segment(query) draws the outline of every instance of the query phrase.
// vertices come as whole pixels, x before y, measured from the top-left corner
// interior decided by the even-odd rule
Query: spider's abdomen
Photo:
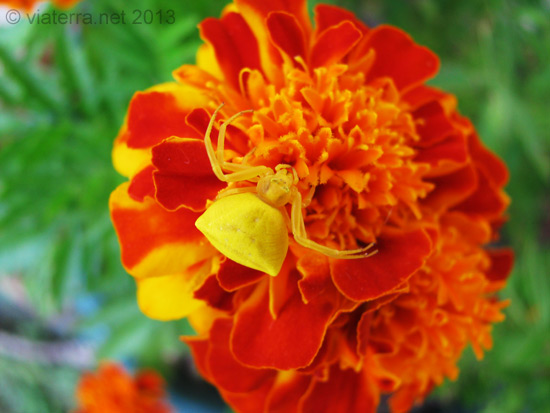
[[[266,273],[272,276],[278,275],[288,249],[288,231],[284,217],[280,210],[269,205],[251,193],[242,193],[221,198],[213,203],[197,220],[195,225],[202,232],[215,248],[230,259],[240,264]]]

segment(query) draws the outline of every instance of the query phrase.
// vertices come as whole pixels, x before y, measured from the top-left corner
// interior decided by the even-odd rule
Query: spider
[[[256,186],[230,188],[220,194],[217,198],[197,220],[195,225],[206,237],[214,247],[227,257],[240,264],[275,276],[279,273],[288,250],[288,228],[292,233],[295,241],[299,244],[333,258],[346,259],[364,258],[374,254],[378,251],[370,251],[374,243],[358,249],[348,250],[339,250],[321,245],[309,239],[304,225],[302,196],[296,187],[299,179],[294,168],[286,164],[278,164],[274,170],[266,166],[252,166],[246,164],[246,155],[241,165],[224,161],[224,144],[226,129],[235,119],[254,110],[247,110],[236,113],[222,124],[219,130],[217,150],[214,150],[210,136],[217,114],[224,104],[222,103],[212,115],[204,138],[205,147],[214,173],[219,180],[227,183],[245,181],[257,183]],[[291,217],[284,206],[291,203]]]

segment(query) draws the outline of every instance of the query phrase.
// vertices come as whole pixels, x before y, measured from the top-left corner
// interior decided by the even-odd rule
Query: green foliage
[[[176,24],[33,25],[24,22],[11,26],[0,26],[0,275],[18,276],[23,282],[36,319],[45,324],[69,312],[77,321],[62,333],[67,338],[101,333],[99,357],[130,357],[139,364],[165,368],[167,358],[176,357],[183,349],[176,336],[191,332],[187,323],[160,323],[145,319],[136,306],[134,282],[121,267],[117,241],[107,212],[109,193],[123,180],[113,169],[109,153],[133,92],[171,79],[171,71],[185,63],[192,63],[200,40],[195,26],[204,16],[218,16],[226,2],[139,0],[132,2],[99,0],[81,2],[75,10],[94,14],[149,9],[175,11]],[[550,269],[550,117],[548,111],[550,92],[550,6],[545,0],[475,0],[464,2],[450,0],[382,1],[349,0],[335,3],[352,9],[368,24],[390,23],[407,30],[416,41],[433,49],[442,58],[441,74],[431,83],[457,95],[461,111],[472,119],[486,145],[503,157],[510,169],[510,222],[504,227],[503,244],[513,246],[518,258],[514,272],[502,296],[511,299],[506,321],[494,328],[494,348],[480,364],[469,351],[461,362],[462,373],[457,383],[449,383],[433,397],[461,404],[479,412],[543,412],[550,403]],[[69,405],[76,370],[0,358],[0,411],[61,411]],[[99,310],[84,312],[77,306],[91,297]]]

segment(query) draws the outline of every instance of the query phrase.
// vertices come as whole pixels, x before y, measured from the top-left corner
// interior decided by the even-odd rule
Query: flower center
[[[256,165],[262,164],[272,167],[279,164],[287,164],[294,167],[299,177],[297,187],[306,200],[305,220],[307,232],[311,238],[325,245],[340,249],[349,249],[373,242],[391,213],[392,219],[402,221],[421,217],[416,201],[427,194],[432,186],[422,180],[428,169],[426,165],[414,162],[414,144],[418,139],[412,115],[408,112],[391,80],[367,84],[363,73],[354,71],[342,63],[309,71],[295,67],[285,66],[285,83],[279,86],[267,83],[259,72],[251,71],[245,86],[254,111],[255,123],[248,129],[251,145],[255,149],[249,163]],[[308,194],[314,195],[308,203]]]

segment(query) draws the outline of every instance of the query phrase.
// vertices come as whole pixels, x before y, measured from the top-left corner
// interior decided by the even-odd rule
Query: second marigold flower
[[[165,320],[189,316],[199,335],[188,339],[200,371],[237,411],[334,412],[375,411],[382,393],[393,393],[390,405],[394,411],[406,411],[446,377],[457,377],[456,361],[469,342],[479,357],[491,344],[491,323],[502,320],[503,305],[493,294],[503,287],[512,263],[511,251],[485,248],[497,235],[509,200],[502,190],[508,174],[502,162],[482,145],[471,123],[457,112],[455,97],[425,84],[438,71],[438,58],[398,29],[387,26],[368,28],[347,10],[321,4],[315,10],[315,25],[311,24],[304,1],[290,2],[235,0],[218,19],[208,18],[199,25],[204,44],[199,50],[196,65],[185,65],[173,72],[176,80],[134,95],[112,155],[116,169],[130,179],[111,195],[110,208],[121,246],[123,266],[136,278],[140,308],[150,317]],[[250,209],[253,203],[266,201],[283,215],[273,250],[285,250],[276,265],[261,267],[254,262],[271,260],[268,241],[256,253],[252,244],[273,238],[273,225],[244,238],[233,236],[223,245],[212,235],[209,241],[194,225],[209,210],[208,224],[215,223],[213,231],[248,231],[252,224],[238,220],[235,210],[246,207],[251,221],[261,220],[264,207]],[[293,194],[278,204],[265,188],[258,190],[255,184],[266,175],[280,180],[270,189]],[[249,194],[226,204],[230,211],[218,214],[212,205],[237,194]],[[253,113],[237,117],[224,125],[234,114],[252,109]],[[223,179],[215,167],[230,176],[236,179]],[[224,105],[211,124],[212,116],[223,101]]]

